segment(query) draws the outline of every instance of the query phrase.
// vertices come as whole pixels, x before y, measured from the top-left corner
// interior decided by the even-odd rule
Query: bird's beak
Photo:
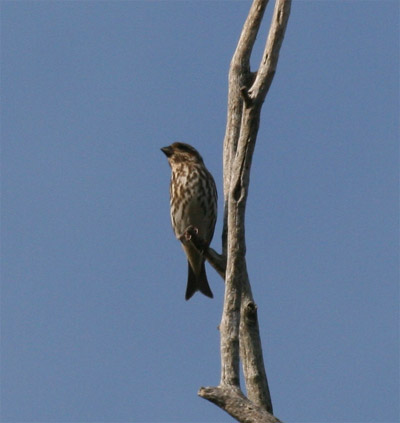
[[[170,157],[172,154],[172,148],[169,146],[161,148],[161,151],[168,157]]]

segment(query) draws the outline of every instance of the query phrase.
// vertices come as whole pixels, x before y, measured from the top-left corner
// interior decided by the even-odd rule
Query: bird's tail
[[[213,298],[213,294],[208,283],[207,277],[205,269],[205,262],[203,261],[200,271],[197,276],[194,272],[188,261],[188,279],[186,292],[185,297],[186,301],[190,299],[196,291],[200,291],[202,293],[206,296]]]

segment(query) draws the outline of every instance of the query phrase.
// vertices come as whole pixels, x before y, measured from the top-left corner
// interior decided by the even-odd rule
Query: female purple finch
[[[209,246],[213,236],[217,214],[217,193],[214,179],[205,166],[202,158],[195,148],[187,144],[176,142],[171,145],[160,149],[167,157],[171,169],[170,196],[170,212],[172,225],[176,238],[180,240],[188,261],[188,279],[185,299],[189,300],[197,290],[212,299],[213,295],[208,283],[205,268],[205,260],[203,254],[194,246],[186,232],[190,225],[194,228],[198,236],[204,243],[205,247]]]

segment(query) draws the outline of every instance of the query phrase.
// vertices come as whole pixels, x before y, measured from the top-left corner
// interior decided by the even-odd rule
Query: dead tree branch
[[[266,44],[259,68],[255,73],[250,71],[250,56],[261,24],[268,0],[253,0],[251,7],[230,65],[227,122],[224,142],[223,164],[224,176],[224,221],[222,238],[223,244],[223,251],[221,256],[214,252],[221,260],[209,255],[207,258],[219,272],[226,267],[225,276],[225,294],[222,318],[220,326],[221,342],[221,378],[219,387],[200,388],[199,395],[221,407],[240,422],[275,422],[280,421],[272,415],[272,404],[264,364],[258,324],[257,309],[252,294],[246,266],[245,221],[245,212],[252,159],[260,121],[261,108],[275,73],[281,45],[283,40],[290,11],[291,0],[276,0],[273,16]],[[239,365],[240,360],[242,364],[247,393],[247,399],[240,390]]]
[[[240,390],[234,387],[226,386],[218,386],[220,387],[208,388],[200,388],[198,395],[212,402],[224,410],[234,418],[243,423],[274,423],[281,421],[260,407],[255,406],[248,398],[246,398]]]

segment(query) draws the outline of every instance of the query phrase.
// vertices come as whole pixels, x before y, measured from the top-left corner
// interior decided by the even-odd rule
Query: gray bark
[[[256,406],[247,398],[243,394],[238,388],[229,386],[217,386],[219,387],[207,388],[200,388],[199,393],[200,396],[212,402],[224,410],[234,418],[243,423],[275,423],[281,421],[260,407]]]
[[[291,0],[276,0],[275,7],[267,40],[258,70],[252,73],[250,69],[250,58],[255,40],[267,5],[268,0],[253,0],[251,7],[230,65],[227,122],[224,143],[223,163],[224,177],[224,203],[223,250],[222,255],[218,255],[214,250],[205,251],[206,258],[225,279],[225,291],[223,311],[220,327],[221,343],[221,379],[218,387],[200,388],[199,395],[220,407],[240,422],[275,422],[280,421],[273,415],[272,403],[264,363],[257,314],[257,307],[253,298],[246,265],[245,214],[252,158],[259,127],[261,108],[274,76],[281,46],[290,12]],[[240,361],[243,368],[247,397],[242,393],[240,386],[239,367]],[[198,240],[194,234],[193,241],[198,248]]]

